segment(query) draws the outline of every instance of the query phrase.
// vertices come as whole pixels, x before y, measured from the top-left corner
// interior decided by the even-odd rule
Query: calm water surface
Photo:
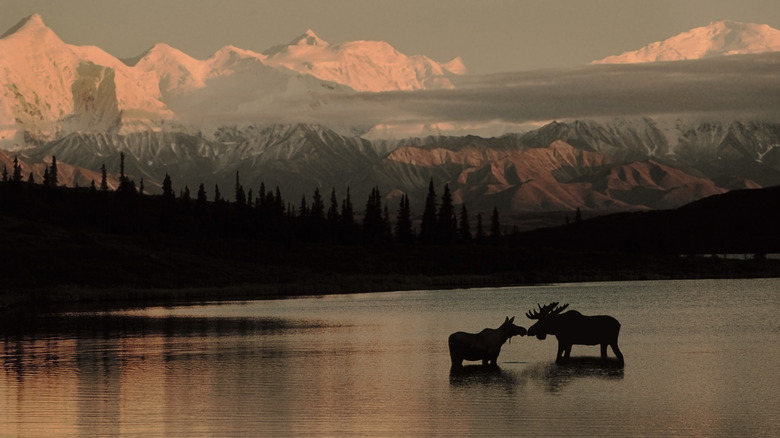
[[[106,312],[76,312],[33,319],[4,328],[0,336],[0,436],[96,435],[191,436],[556,436],[568,435],[612,436],[780,436],[780,321],[780,279],[761,280],[629,282],[447,291],[421,291],[135,309]],[[611,314],[621,322],[620,346],[627,364],[621,369],[599,363],[599,346],[574,346],[572,365],[554,365],[557,340],[519,337],[504,345],[495,370],[470,365],[463,374],[451,375],[446,337],[451,333],[499,326],[506,316],[516,316],[517,325],[531,326],[523,314],[537,303],[566,302],[584,314]]]

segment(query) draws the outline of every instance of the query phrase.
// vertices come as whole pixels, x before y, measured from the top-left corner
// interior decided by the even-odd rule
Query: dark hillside
[[[763,254],[780,252],[780,186],[761,189],[737,190],[703,199],[673,210],[666,210],[612,214],[564,226],[531,231],[521,235],[521,240],[524,244],[536,247],[649,254]]]

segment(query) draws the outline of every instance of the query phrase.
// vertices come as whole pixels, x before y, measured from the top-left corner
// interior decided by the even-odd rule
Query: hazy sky
[[[158,42],[166,43],[202,60],[227,44],[260,52],[275,45],[286,43],[309,29],[331,43],[355,40],[384,40],[408,55],[423,54],[439,62],[460,55],[472,73],[489,73],[582,65],[593,60],[635,49],[717,20],[727,19],[765,24],[780,29],[780,1],[776,0],[552,0],[548,1],[512,0],[404,0],[382,1],[354,0],[291,0],[279,1],[245,0],[0,0],[0,34],[24,17],[37,12],[65,42],[77,45],[95,45],[120,58],[134,57]]]

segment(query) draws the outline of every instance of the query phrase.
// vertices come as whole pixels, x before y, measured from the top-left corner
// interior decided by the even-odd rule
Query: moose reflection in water
[[[545,339],[547,334],[555,335],[558,340],[558,348],[556,363],[561,364],[567,361],[570,356],[572,345],[592,345],[601,344],[601,359],[607,361],[607,345],[611,346],[620,366],[624,366],[624,358],[618,347],[618,336],[621,324],[614,318],[606,315],[590,316],[585,316],[576,311],[561,312],[568,307],[568,303],[558,307],[558,301],[544,306],[539,305],[539,309],[527,312],[526,316],[530,319],[539,320],[529,328],[527,334],[536,337],[541,340]]]
[[[500,327],[495,329],[487,328],[476,334],[463,332],[456,332],[450,335],[448,340],[449,348],[452,364],[452,369],[461,369],[463,360],[473,361],[477,361],[481,360],[483,365],[491,365],[495,366],[502,346],[507,340],[516,335],[525,336],[527,331],[524,327],[513,325],[514,317],[510,318],[507,317],[504,322]]]

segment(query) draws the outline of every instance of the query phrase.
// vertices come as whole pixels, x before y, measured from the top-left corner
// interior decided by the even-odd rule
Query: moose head
[[[552,333],[550,329],[550,319],[547,318],[559,314],[568,307],[568,303],[558,307],[559,302],[554,302],[544,306],[538,304],[539,310],[531,309],[525,315],[530,319],[539,320],[527,330],[527,336],[534,336],[543,341],[548,333]]]

